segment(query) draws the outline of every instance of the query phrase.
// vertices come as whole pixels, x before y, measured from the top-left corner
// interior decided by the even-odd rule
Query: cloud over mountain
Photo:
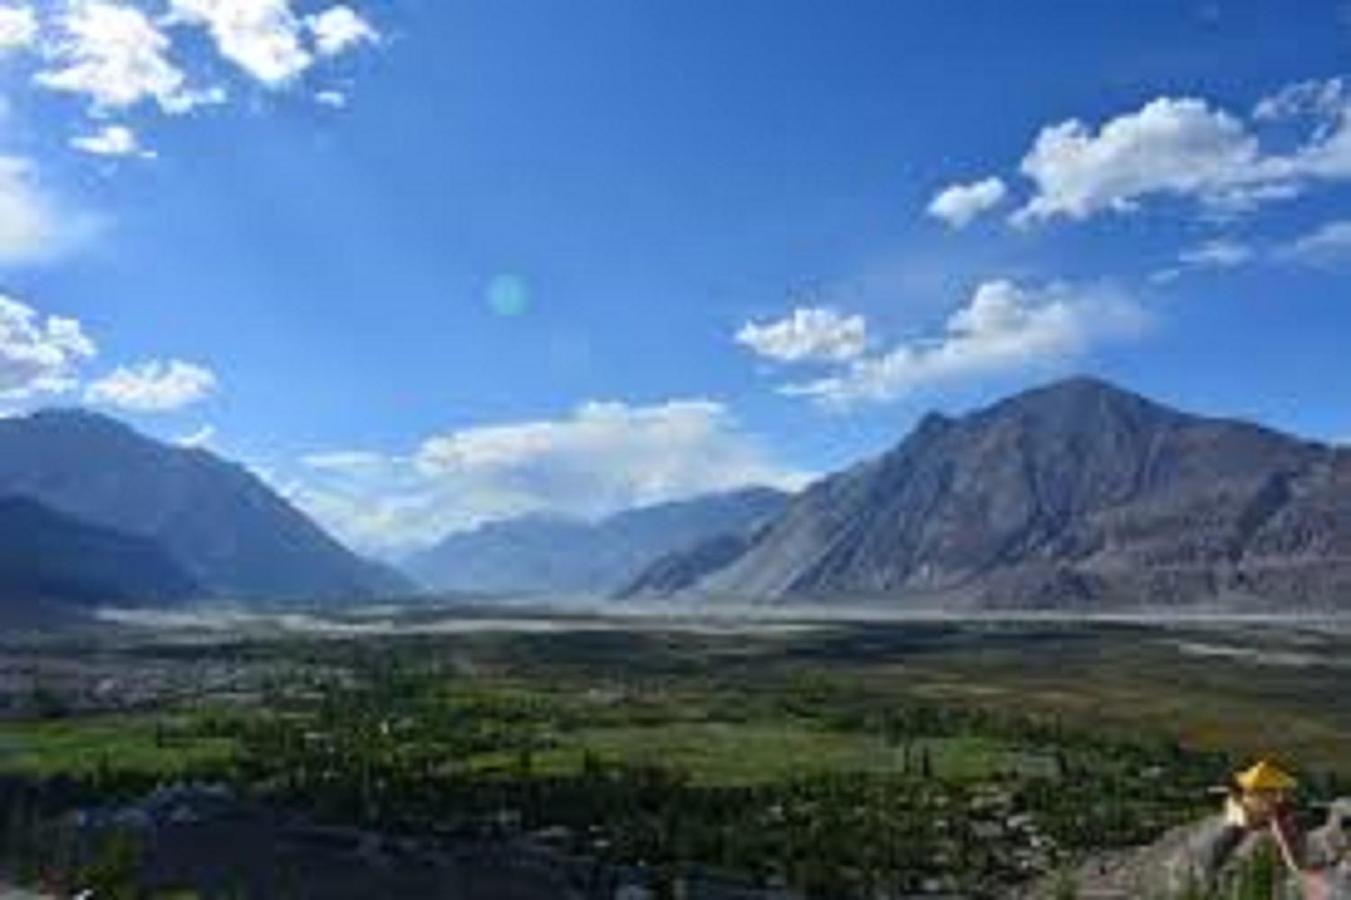
[[[754,435],[745,430],[726,406],[712,400],[686,399],[648,405],[590,401],[559,418],[465,428],[425,438],[408,456],[389,455],[360,451],[331,452],[308,455],[294,477],[276,479],[291,499],[355,546],[387,550],[429,543],[446,533],[486,521],[538,511],[589,518],[633,507],[759,484],[797,488],[806,476],[779,465]]]
[[[920,388],[978,376],[1055,363],[1078,356],[1100,342],[1137,336],[1146,326],[1149,318],[1138,302],[1119,291],[1103,286],[1073,286],[1066,284],[1027,285],[997,278],[980,284],[965,304],[950,313],[940,332],[932,337],[903,341],[882,352],[844,357],[837,369],[818,379],[782,386],[781,393],[809,398],[832,408],[848,407],[861,402],[882,402],[898,399]]]

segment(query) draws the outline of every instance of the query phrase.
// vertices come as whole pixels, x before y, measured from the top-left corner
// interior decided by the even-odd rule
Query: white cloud
[[[347,96],[343,92],[330,89],[317,91],[314,95],[315,101],[325,106],[336,109],[341,109],[347,106]]]
[[[1273,253],[1277,260],[1321,267],[1338,265],[1351,262],[1351,220],[1337,220],[1328,223],[1275,249]]]
[[[1339,77],[1323,81],[1306,81],[1285,86],[1274,94],[1261,99],[1254,107],[1252,117],[1260,122],[1286,121],[1296,119],[1309,118],[1334,123],[1339,118],[1346,103],[1345,85]]]
[[[287,0],[171,0],[171,10],[176,20],[202,25],[207,28],[220,54],[266,86],[274,87],[289,83],[311,66],[314,57],[302,43],[302,24]]]
[[[828,307],[798,307],[788,317],[763,324],[749,322],[741,326],[734,339],[760,355],[782,361],[804,361],[808,360],[839,361],[856,357],[865,351],[867,339],[865,319],[860,315],[846,316]]]
[[[216,434],[216,428],[208,423],[195,430],[180,437],[176,440],[178,446],[189,448],[204,448],[210,445]]]
[[[119,367],[106,376],[88,385],[85,391],[85,402],[110,406],[137,412],[158,412],[174,410],[199,402],[214,392],[217,386],[217,379],[212,371],[202,366],[177,360],[151,360],[135,366]]]
[[[991,177],[967,184],[953,184],[940,191],[932,200],[927,208],[928,214],[945,222],[951,227],[957,229],[963,228],[978,216],[998,205],[1007,194],[1007,187],[1000,178]]]
[[[376,43],[379,39],[379,34],[373,26],[349,6],[337,5],[317,14],[306,17],[305,23],[312,33],[318,53],[325,56],[333,56],[364,43]]]
[[[1108,121],[1096,132],[1078,119],[1043,128],[1019,168],[1037,186],[1033,198],[1013,216],[1015,224],[1026,224],[1059,216],[1080,220],[1105,210],[1127,211],[1135,208],[1141,198],[1148,195],[1201,196],[1213,202],[1223,202],[1236,191],[1250,184],[1259,159],[1258,143],[1239,120],[1197,98],[1160,98],[1133,112]]]
[[[288,497],[352,545],[370,551],[389,552],[430,543],[449,531],[467,528],[486,520],[533,512],[596,516],[635,506],[754,484],[800,486],[805,476],[774,463],[760,441],[744,430],[725,406],[709,400],[678,400],[644,407],[615,402],[587,402],[563,418],[460,429],[428,438],[404,457],[356,450],[314,454],[301,459],[305,470],[281,485]]]
[[[301,457],[302,464],[312,469],[328,472],[347,473],[358,473],[382,470],[390,459],[383,454],[367,451],[329,451],[310,454]]]
[[[31,161],[19,157],[0,156],[0,264],[11,264],[46,260],[58,255],[78,241],[91,225],[87,217],[61,210],[39,182],[36,169]]]
[[[56,316],[44,316],[20,301],[0,294],[0,400],[23,400],[42,393],[59,393],[74,387],[76,371],[80,363],[96,354],[95,343],[84,334],[81,324],[73,319]]]
[[[1003,279],[980,284],[967,304],[950,315],[941,334],[931,340],[902,343],[884,354],[857,359],[832,376],[781,388],[785,394],[807,397],[829,406],[844,407],[862,401],[891,401],[926,386],[1064,360],[1083,352],[1099,341],[1138,334],[1147,324],[1146,314],[1132,300],[1104,288],[1076,289],[1061,284],[1029,289]]]
[[[1179,262],[1187,266],[1198,268],[1233,268],[1253,260],[1256,255],[1255,249],[1246,244],[1227,239],[1213,239],[1182,251],[1178,256]]]
[[[94,155],[112,157],[133,157],[152,160],[156,154],[142,146],[135,132],[124,125],[106,125],[96,132],[71,138],[70,145],[75,149]]]
[[[1014,225],[1024,226],[1059,217],[1080,221],[1105,211],[1130,212],[1148,198],[1167,197],[1197,201],[1211,214],[1233,215],[1269,202],[1294,197],[1318,181],[1351,179],[1351,100],[1340,80],[1295,84],[1256,104],[1251,123],[1197,98],[1157,98],[1138,110],[1108,120],[1096,129],[1076,119],[1043,128],[1021,163],[1021,171],[1035,186],[1031,198],[1010,217]],[[1265,152],[1255,126],[1285,119],[1311,122],[1295,147],[1287,152]]]
[[[170,40],[144,12],[132,6],[106,0],[76,0],[54,21],[60,35],[47,50],[55,65],[34,75],[35,83],[49,89],[87,97],[95,115],[128,108],[145,101],[154,101],[165,113],[177,114],[185,112],[202,103],[219,101],[217,93],[189,91],[183,71],[169,59]]]
[[[0,5],[0,53],[32,47],[36,43],[39,27],[37,17],[32,7],[27,5]]]

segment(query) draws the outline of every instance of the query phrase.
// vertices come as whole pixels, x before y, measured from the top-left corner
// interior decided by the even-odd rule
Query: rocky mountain
[[[114,419],[85,411],[51,410],[0,421],[0,495],[29,498],[56,512],[88,524],[153,541],[206,593],[234,599],[361,599],[408,592],[412,585],[397,575],[348,551],[244,468],[203,450],[174,447],[149,439]]]
[[[701,579],[734,562],[752,546],[754,536],[753,532],[719,534],[691,546],[670,552],[659,557],[641,571],[615,594],[616,599],[629,599],[650,596],[667,596],[696,587]]]
[[[0,618],[31,617],[68,608],[107,603],[163,602],[188,599],[200,590],[198,586],[176,562],[153,541],[90,525],[53,511],[27,498],[0,497]]]
[[[718,535],[739,533],[783,510],[788,495],[766,488],[748,489],[629,510],[595,522],[531,516],[489,523],[471,531],[452,534],[433,547],[406,560],[404,570],[430,588],[448,591],[502,593],[609,593],[624,586],[656,558]]]
[[[810,486],[738,552],[714,556],[715,567],[687,558],[687,572],[702,570],[687,592],[760,601],[878,599],[915,606],[1086,609],[1196,605],[1270,609],[1351,608],[1351,453],[1240,421],[1186,414],[1094,379],[1072,379],[1023,394],[958,419],[931,414],[898,446],[881,456]],[[670,585],[658,584],[646,594],[668,592]]]

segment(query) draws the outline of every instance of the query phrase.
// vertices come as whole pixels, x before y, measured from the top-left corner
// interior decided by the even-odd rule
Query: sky
[[[949,2],[725,0],[0,0],[0,414],[86,404],[153,435],[241,460],[357,550],[394,557],[479,522],[530,512],[585,516],[759,482],[791,488],[892,446],[930,408],[956,413],[1061,376],[1088,372],[1188,410],[1250,418],[1324,441],[1351,440],[1351,297],[1351,5],[1341,2]]]

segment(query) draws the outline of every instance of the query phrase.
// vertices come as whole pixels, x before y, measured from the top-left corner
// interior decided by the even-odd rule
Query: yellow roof
[[[1236,780],[1241,788],[1247,791],[1280,791],[1293,790],[1297,783],[1293,777],[1272,763],[1266,760],[1261,760],[1250,768],[1238,774]]]

